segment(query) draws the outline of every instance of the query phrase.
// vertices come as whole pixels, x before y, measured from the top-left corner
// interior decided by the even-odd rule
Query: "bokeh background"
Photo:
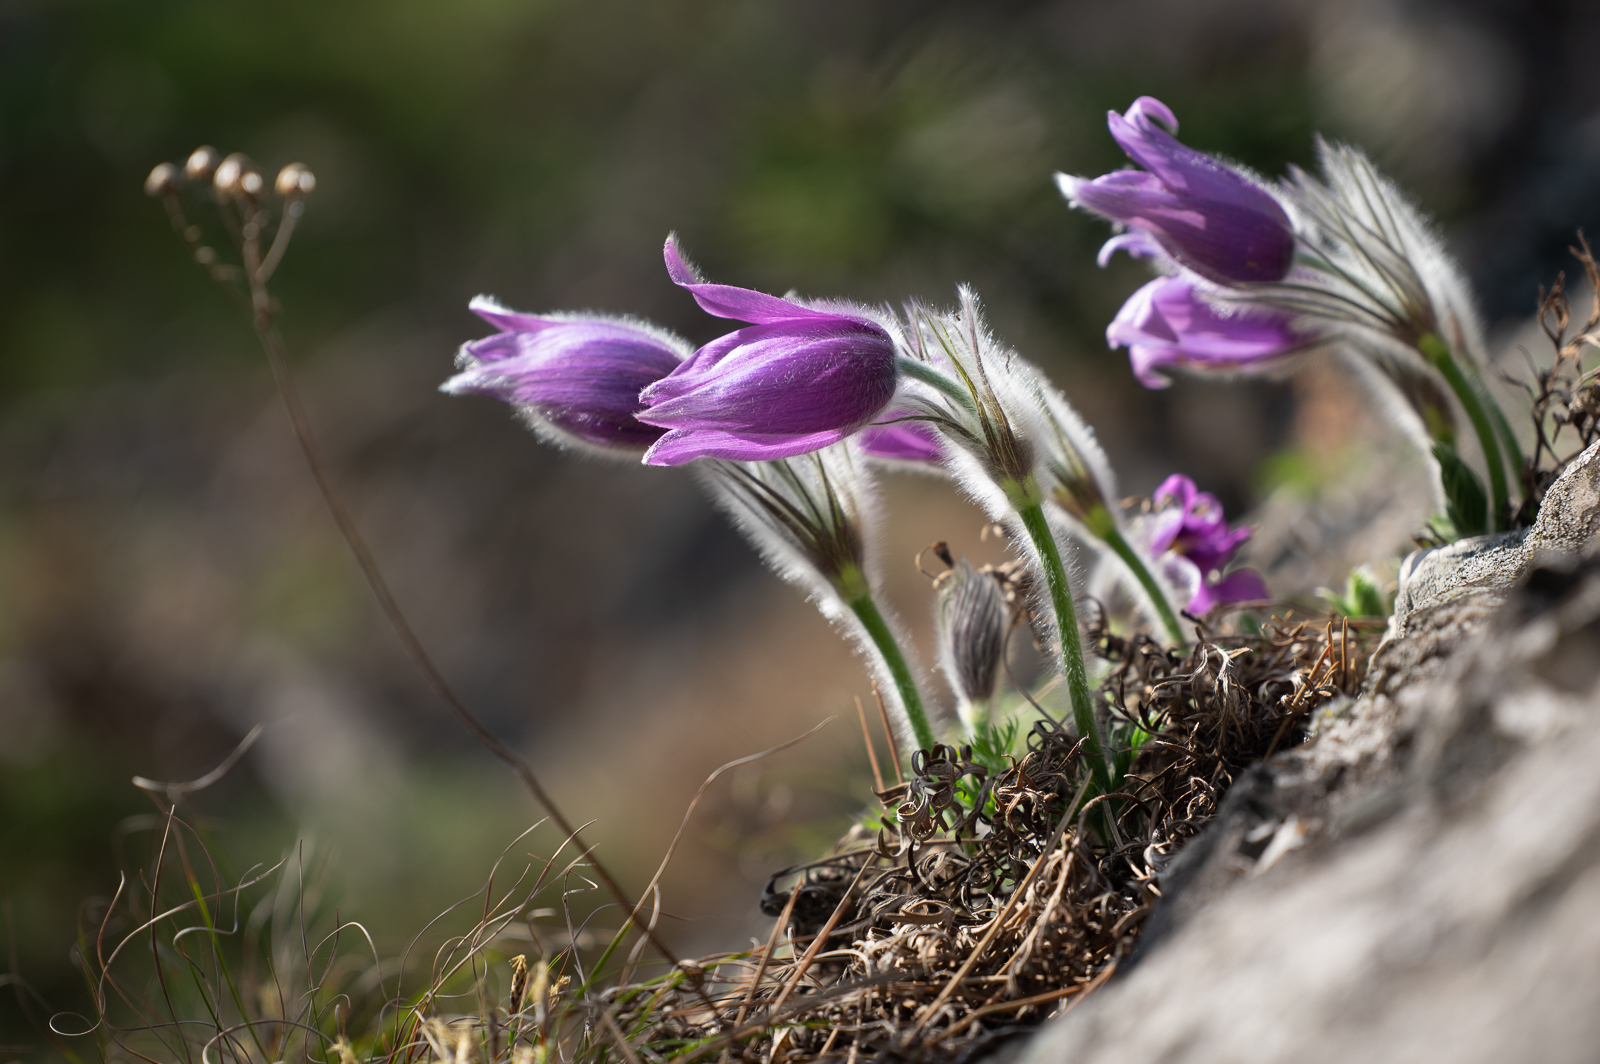
[[[1317,365],[1291,379],[1142,390],[1102,341],[1104,326],[1143,276],[1135,264],[1093,265],[1105,226],[1067,210],[1049,180],[1056,169],[1090,176],[1121,165],[1103,115],[1151,93],[1178,111],[1186,142],[1274,174],[1313,162],[1313,131],[1362,143],[1439,218],[1496,324],[1521,319],[1564,261],[1574,228],[1600,220],[1600,11],[1580,1],[1152,0],[963,3],[932,0],[287,0],[273,5],[190,0],[5,0],[0,5],[0,884],[9,971],[58,1008],[85,1008],[71,953],[77,925],[146,854],[153,808],[129,778],[192,779],[212,767],[259,721],[267,734],[231,774],[189,806],[239,868],[306,845],[324,861],[327,892],[390,948],[482,882],[496,854],[539,815],[512,777],[441,714],[379,615],[313,489],[250,331],[187,256],[140,183],[151,166],[205,143],[249,153],[267,169],[302,160],[320,183],[275,287],[301,385],[344,491],[422,637],[474,710],[521,750],[627,883],[643,883],[699,781],[716,766],[840,717],[806,744],[726,777],[708,793],[665,885],[666,933],[686,950],[731,948],[756,928],[756,896],[768,871],[826,846],[861,804],[869,778],[852,699],[868,693],[862,670],[809,606],[765,572],[684,473],[581,461],[539,445],[496,403],[439,395],[457,344],[486,331],[464,308],[481,291],[522,309],[593,308],[647,316],[701,343],[723,330],[665,279],[659,245],[671,229],[718,281],[863,300],[948,299],[961,281],[978,286],[998,332],[1051,372],[1099,433],[1131,494],[1183,469],[1240,513],[1268,502],[1260,552],[1386,439],[1337,372]],[[890,599],[925,642],[930,595],[912,555],[937,538],[987,561],[1004,554],[938,480],[891,479],[885,554]],[[24,1059],[41,1051],[8,987],[0,987],[0,1044]],[[1404,523],[1361,548],[1403,549]],[[548,853],[558,840],[539,831],[514,851]],[[1301,590],[1322,573],[1285,574]]]

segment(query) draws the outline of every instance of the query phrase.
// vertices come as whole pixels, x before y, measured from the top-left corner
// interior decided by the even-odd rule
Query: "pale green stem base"
[[[1091,528],[1118,556],[1132,572],[1150,599],[1171,642],[1179,646],[1187,642],[1182,628],[1166,594],[1137,553],[1106,514],[1105,521],[1091,524]]]
[[[901,374],[929,385],[956,402],[965,409],[975,413],[976,407],[973,396],[967,388],[947,374],[926,363],[900,355],[896,361],[898,370]]]
[[[1431,364],[1441,372],[1467,413],[1478,439],[1488,468],[1491,496],[1490,531],[1500,531],[1509,509],[1505,464],[1495,426],[1491,423],[1485,404],[1494,402],[1485,394],[1481,396],[1464,374],[1442,339],[1432,333],[1421,336],[1417,346]]]
[[[1040,563],[1056,616],[1064,675],[1075,723],[1088,748],[1088,757],[1095,782],[1102,794],[1112,793],[1112,782],[1104,748],[1094,714],[1071,589],[1054,536],[1040,505],[1035,502],[1017,506],[1017,512],[1039,555]]]
[[[922,749],[932,749],[936,740],[909,666],[885,620],[869,595],[863,595],[850,601],[848,605],[860,621],[888,669],[898,691],[915,739]]]

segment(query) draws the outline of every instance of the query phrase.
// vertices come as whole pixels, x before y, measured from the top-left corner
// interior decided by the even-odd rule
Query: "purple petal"
[[[486,395],[531,411],[538,420],[584,442],[608,449],[642,451],[664,434],[662,429],[640,423],[634,415],[643,409],[639,391],[679,367],[680,352],[672,341],[645,328],[601,318],[557,318],[515,314],[494,308],[484,315],[494,320],[523,327],[467,343],[462,348],[464,368],[441,387],[448,393]]]
[[[727,334],[704,346],[685,359],[673,373],[645,388],[640,397],[646,405],[661,403],[688,395],[710,380],[714,380],[717,368],[723,359],[739,348],[742,336],[749,330],[739,330]]]
[[[1163,510],[1159,510],[1145,518],[1142,528],[1142,536],[1150,553],[1159,557],[1169,551],[1182,530],[1184,512],[1176,507]]]
[[[922,422],[912,421],[901,421],[885,424],[871,424],[860,430],[857,438],[866,454],[880,459],[936,465],[944,461],[943,449],[935,432]]]
[[[1202,617],[1217,606],[1228,603],[1266,600],[1272,598],[1261,575],[1252,570],[1244,569],[1232,573],[1212,584],[1203,584],[1188,606],[1188,612]]]
[[[1130,297],[1106,331],[1110,347],[1129,347],[1136,374],[1146,386],[1166,386],[1152,371],[1158,367],[1177,364],[1226,369],[1262,362],[1290,353],[1303,345],[1291,329],[1288,315],[1256,310],[1226,317],[1198,295],[1192,282],[1180,277],[1161,277],[1147,284]]]
[[[1248,525],[1229,531],[1224,522],[1216,532],[1191,536],[1180,535],[1176,547],[1191,559],[1206,572],[1218,571],[1225,568],[1237,552],[1253,536],[1253,531]]]
[[[1176,348],[1165,345],[1158,346],[1135,343],[1129,346],[1130,364],[1135,376],[1144,387],[1153,390],[1165,389],[1171,385],[1171,380],[1157,371],[1181,362]]]
[[[674,237],[669,236],[664,247],[664,257],[669,275],[674,282],[691,293],[703,310],[715,316],[759,324],[765,324],[817,317],[833,316],[774,296],[735,286],[704,283],[680,253]]]
[[[1109,239],[1101,248],[1096,259],[1098,265],[1103,268],[1108,265],[1112,256],[1118,251],[1124,251],[1134,258],[1151,258],[1160,256],[1163,252],[1158,243],[1146,233],[1138,230],[1116,235]]]
[[[1130,122],[1148,130],[1153,120],[1163,125],[1169,133],[1175,136],[1179,130],[1178,121],[1169,107],[1162,102],[1150,96],[1140,96],[1123,116]]]
[[[1070,202],[1147,233],[1178,263],[1220,284],[1279,280],[1287,274],[1293,262],[1296,238],[1287,215],[1272,194],[1238,171],[1175,140],[1176,119],[1170,109],[1152,97],[1140,97],[1124,115],[1108,112],[1108,125],[1115,140],[1144,171],[1125,170],[1106,174],[1092,181],[1057,174],[1057,183]],[[1102,251],[1102,262],[1121,245],[1112,245]]]
[[[1156,181],[1135,183],[1114,173],[1078,187],[1075,202],[1122,224],[1145,229],[1169,256],[1206,278],[1221,284],[1277,281],[1286,275],[1293,261],[1295,241],[1286,216],[1269,195],[1261,194],[1275,213],[1267,213],[1261,205],[1207,197],[1199,193],[1176,192]]]
[[[1152,502],[1161,507],[1175,502],[1180,513],[1187,513],[1198,491],[1196,484],[1191,478],[1182,474],[1172,474],[1162,483],[1152,495]]]
[[[642,397],[649,405],[641,420],[668,428],[707,429],[768,433],[808,433],[841,428],[851,432],[880,411],[894,394],[896,383],[893,342],[877,326],[864,326],[848,319],[829,316],[811,321],[752,326],[718,340],[715,359],[691,359],[679,372],[647,390]]]
[[[503,332],[522,333],[538,332],[562,323],[564,319],[525,314],[507,310],[490,297],[480,295],[469,301],[469,310]]]
[[[644,464],[660,466],[680,465],[699,458],[714,458],[743,461],[761,461],[792,457],[814,451],[838,442],[849,435],[848,431],[834,430],[801,435],[748,434],[712,429],[676,429],[666,433],[644,454]]]
[[[1192,608],[1195,599],[1204,594],[1204,583],[1203,574],[1193,562],[1179,554],[1169,552],[1159,557],[1157,563],[1163,577],[1169,585],[1179,590],[1181,596],[1180,601],[1186,601],[1184,608],[1194,612]]]

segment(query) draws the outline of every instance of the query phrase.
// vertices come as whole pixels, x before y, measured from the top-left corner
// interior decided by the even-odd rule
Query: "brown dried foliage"
[[[1541,368],[1529,357],[1531,381],[1518,382],[1529,393],[1534,431],[1533,451],[1525,458],[1523,477],[1525,498],[1515,523],[1520,526],[1531,524],[1546,490],[1576,456],[1600,437],[1600,369],[1583,370],[1583,358],[1600,343],[1600,269],[1582,232],[1578,231],[1579,246],[1568,248],[1583,268],[1592,296],[1587,318],[1573,333],[1573,312],[1565,284],[1565,274],[1559,274],[1550,289],[1540,288],[1537,318],[1554,352],[1552,364]]]
[[[1002,773],[990,774],[966,752],[942,746],[917,753],[912,780],[881,793],[887,815],[875,841],[858,827],[829,858],[776,875],[763,899],[763,909],[780,920],[760,950],[697,961],[694,984],[645,995],[630,987],[610,991],[620,1026],[640,1032],[635,1044],[664,1059],[757,1061],[883,1058],[958,1062],[1069,1007],[1105,979],[1128,951],[1159,892],[1160,867],[1211,818],[1236,776],[1269,753],[1300,741],[1311,710],[1358,689],[1378,630],[1372,623],[1274,621],[1258,636],[1214,636],[1183,652],[1167,650],[1142,635],[1129,640],[1098,633],[1099,652],[1115,664],[1101,691],[1110,720],[1150,734],[1129,759],[1120,792],[1080,804],[1088,777],[1076,738],[1054,721],[1039,720],[1028,738],[1028,753]]]

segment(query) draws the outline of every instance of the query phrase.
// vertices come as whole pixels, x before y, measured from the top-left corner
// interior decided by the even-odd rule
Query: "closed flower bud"
[[[674,371],[688,351],[687,344],[672,335],[637,322],[590,315],[526,315],[507,310],[480,296],[469,308],[502,331],[462,346],[458,361],[462,371],[441,386],[446,393],[491,395],[520,409],[538,432],[560,443],[578,445],[588,450],[637,458],[667,431],[641,422],[635,416],[642,408],[639,391]]]
[[[669,430],[644,458],[649,465],[678,465],[701,457],[753,461],[799,456],[843,440],[882,412],[895,394],[898,379],[894,341],[864,308],[849,306],[811,306],[738,287],[703,283],[668,238],[664,255],[671,278],[691,293],[704,310],[716,316],[753,323],[700,348],[668,377],[645,389],[643,421]]]
[[[189,180],[197,182],[210,182],[221,161],[220,153],[213,147],[206,145],[198,148],[190,155],[184,166],[185,175]]]
[[[145,182],[144,189],[148,196],[162,196],[176,193],[181,186],[181,176],[177,167],[171,163],[161,163],[152,169]]]
[[[294,162],[282,168],[276,178],[275,189],[278,194],[286,198],[307,195],[315,191],[316,183],[315,176],[303,163]]]
[[[995,692],[1011,617],[1000,583],[986,572],[975,571],[963,558],[936,584],[935,619],[938,636],[941,666],[949,684],[960,700],[960,714],[970,736],[986,720],[988,704]]]

